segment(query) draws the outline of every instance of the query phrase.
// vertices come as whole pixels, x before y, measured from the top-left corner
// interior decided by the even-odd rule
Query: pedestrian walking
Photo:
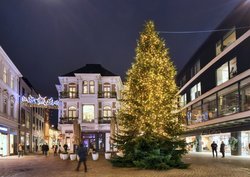
[[[48,155],[49,147],[47,143],[44,145],[44,155],[47,156]]]
[[[81,143],[78,149],[77,153],[79,157],[79,160],[78,165],[76,169],[76,171],[80,171],[79,170],[81,162],[83,162],[85,170],[86,173],[87,171],[87,167],[86,163],[87,157],[87,149],[88,148],[84,147],[83,146]]]
[[[45,155],[45,145],[44,143],[41,147],[42,151],[42,154]]]
[[[220,151],[222,154],[222,158],[226,157],[225,156],[225,145],[223,141],[222,140],[220,147]]]
[[[63,147],[65,152],[66,153],[67,153],[68,147],[67,143],[66,145],[65,143]]]
[[[217,145],[214,140],[213,143],[211,145],[213,157],[214,157],[214,151],[216,154],[216,158],[217,156]]]
[[[59,152],[58,150],[59,154],[63,152],[63,149],[61,145],[59,145]]]
[[[58,146],[57,145],[53,145],[54,155],[55,157],[57,154]]]
[[[21,143],[19,143],[18,148],[18,155],[19,159],[21,155],[22,157],[24,153],[23,150],[24,152],[23,145]]]

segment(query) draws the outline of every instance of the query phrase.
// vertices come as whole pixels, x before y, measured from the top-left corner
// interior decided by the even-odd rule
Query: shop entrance
[[[229,144],[228,144],[230,136],[231,137],[230,133],[221,133],[219,134],[214,134],[206,135],[202,135],[202,151],[207,152],[205,151],[209,152],[212,151],[211,146],[211,145],[214,140],[216,144],[217,142],[218,147],[217,149],[219,152],[219,148],[222,141],[225,143],[225,152],[227,153],[231,153],[231,149]]]
[[[250,154],[250,131],[242,131],[241,137],[242,153],[243,156],[249,156]]]
[[[84,133],[82,134],[83,142],[84,146],[88,148],[92,148],[100,152],[104,152],[105,150],[105,133]]]
[[[0,156],[7,156],[7,137],[9,137],[5,134],[0,133]]]

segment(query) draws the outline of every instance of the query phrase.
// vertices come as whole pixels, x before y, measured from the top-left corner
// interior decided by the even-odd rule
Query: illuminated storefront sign
[[[8,128],[0,126],[0,131],[2,131],[7,132],[8,130]]]

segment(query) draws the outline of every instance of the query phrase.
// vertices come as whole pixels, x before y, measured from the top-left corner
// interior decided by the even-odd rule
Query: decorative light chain
[[[22,104],[26,105],[30,107],[40,107],[44,108],[57,109],[58,107],[59,101],[57,100],[54,101],[52,97],[51,98],[43,97],[39,94],[38,98],[34,98],[33,96],[29,95],[28,97],[22,96],[21,100]]]

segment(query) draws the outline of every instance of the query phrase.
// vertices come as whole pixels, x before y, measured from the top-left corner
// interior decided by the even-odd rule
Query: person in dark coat
[[[84,147],[83,146],[81,143],[78,149],[77,153],[79,157],[79,160],[78,165],[76,169],[76,171],[80,171],[79,170],[81,162],[83,162],[85,170],[86,173],[87,171],[87,167],[86,163],[87,157],[87,149],[88,148]]]
[[[225,156],[225,145],[223,141],[222,140],[220,147],[220,151],[222,154],[222,158],[226,157]]]
[[[68,147],[67,143],[66,145],[65,143],[63,147],[65,152],[66,153],[67,153]]]
[[[45,154],[43,155],[47,156],[48,154],[49,148],[48,144],[45,144],[44,146],[44,150]]]
[[[54,156],[56,156],[57,155],[58,147],[57,145],[53,145]]]
[[[45,155],[45,145],[44,143],[41,147],[43,155]]]
[[[211,145],[213,157],[214,157],[214,151],[216,154],[216,158],[217,156],[217,145],[214,140],[213,143]]]

